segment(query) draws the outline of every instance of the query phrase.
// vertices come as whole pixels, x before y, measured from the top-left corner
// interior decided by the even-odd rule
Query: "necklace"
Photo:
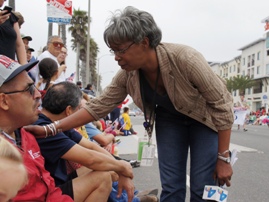
[[[147,133],[149,137],[149,142],[152,136],[152,134],[155,118],[155,116],[153,119],[154,113],[155,115],[156,103],[156,98],[158,82],[160,74],[160,68],[158,67],[157,77],[155,82],[154,93],[152,101],[151,108],[149,114],[149,119],[148,119],[146,107],[145,94],[143,86],[143,82],[142,79],[143,75],[141,70],[139,70],[140,82],[140,89],[141,95],[144,111],[144,115],[145,121],[143,124],[144,127],[147,132]]]

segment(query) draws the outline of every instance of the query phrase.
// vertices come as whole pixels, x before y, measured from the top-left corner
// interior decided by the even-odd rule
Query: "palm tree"
[[[77,52],[77,61],[76,74],[76,78],[78,81],[80,74],[79,62],[80,54],[80,44],[83,44],[83,42],[87,32],[87,28],[88,16],[86,15],[86,11],[81,11],[79,8],[78,10],[74,9],[73,14],[71,21],[71,25],[68,30],[70,33],[71,31],[71,35],[73,38],[73,40],[71,40],[73,43],[71,48]]]
[[[72,50],[76,50],[77,54],[77,77],[76,79],[78,80],[78,76],[81,76],[84,87],[86,84],[86,65],[87,43],[88,17],[86,11],[83,11],[74,9],[73,16],[71,20],[71,25],[68,30],[73,38],[71,39],[72,45],[71,44]],[[90,71],[90,80],[95,86],[97,83],[96,65],[96,61],[98,50],[98,46],[95,41],[91,38],[90,41],[90,59],[89,63]],[[78,69],[79,65],[79,61],[78,60],[82,60],[82,66],[79,71]]]
[[[226,77],[226,86],[229,92],[232,93],[233,89],[233,77],[230,77],[228,80]]]
[[[238,76],[230,78],[231,79],[226,80],[227,82],[227,89],[231,92],[233,90],[239,90],[239,94],[241,95],[245,95],[245,89],[250,88],[252,88],[255,84],[255,83],[251,78],[250,80],[249,76],[238,75]]]

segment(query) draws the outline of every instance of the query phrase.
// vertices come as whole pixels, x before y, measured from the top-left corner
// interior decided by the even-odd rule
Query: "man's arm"
[[[88,149],[96,151],[104,154],[110,157],[111,158],[113,158],[112,155],[103,148],[99,146],[99,145],[92,142],[85,138],[82,138],[80,142],[78,144],[83,147]]]
[[[220,184],[221,185],[225,184],[228,186],[232,185],[231,184],[230,182],[233,172],[230,163],[227,163],[222,160],[218,159],[217,161],[215,173],[215,176],[218,180]],[[224,152],[228,150],[229,150],[229,145],[230,141],[231,129],[227,130],[218,131],[218,153],[222,154]],[[225,157],[229,157],[229,153],[227,153],[226,152]]]
[[[77,144],[76,144],[67,152],[62,156],[62,158],[68,160],[76,162],[90,169],[97,171],[115,171],[117,174],[122,175],[126,177],[133,178],[133,174],[131,165],[127,162],[122,160],[115,160],[111,155],[103,149],[97,145],[96,144],[96,148],[92,145],[93,148],[103,150],[103,152],[100,152],[85,148]],[[104,154],[108,153],[109,155]]]
[[[114,139],[114,135],[112,134],[106,134],[103,133],[99,134],[93,137],[94,140],[102,146],[106,146],[111,143],[113,143]]]
[[[113,134],[109,134],[108,132],[108,134],[104,133],[98,129],[97,128],[96,126],[91,123],[89,123],[85,125],[85,128],[89,137],[94,139],[96,142],[102,146],[106,146],[114,141],[114,136]]]
[[[15,31],[17,35],[16,46],[16,52],[18,60],[21,65],[27,64],[27,60],[25,46],[23,42],[20,34],[20,31],[19,26],[17,21],[15,24],[14,22],[14,27],[13,25]]]

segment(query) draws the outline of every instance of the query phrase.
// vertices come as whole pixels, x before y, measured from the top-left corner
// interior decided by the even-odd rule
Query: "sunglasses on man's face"
[[[60,42],[49,42],[52,43],[54,47],[59,47],[60,48],[64,47],[64,44]]]

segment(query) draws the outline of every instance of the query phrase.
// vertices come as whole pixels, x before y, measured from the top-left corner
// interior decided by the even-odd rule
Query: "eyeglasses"
[[[109,50],[110,52],[111,53],[115,55],[121,55],[125,54],[126,51],[134,44],[136,43],[134,42],[132,43],[127,47],[121,50],[116,51],[111,49]]]
[[[60,48],[64,47],[64,44],[60,42],[49,42],[52,43],[54,47],[59,47]]]
[[[23,90],[14,91],[8,92],[2,92],[5,94],[10,94],[21,93],[29,91],[32,96],[34,96],[36,87],[34,84],[35,83],[30,83],[32,84],[28,84],[28,86]]]

